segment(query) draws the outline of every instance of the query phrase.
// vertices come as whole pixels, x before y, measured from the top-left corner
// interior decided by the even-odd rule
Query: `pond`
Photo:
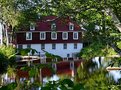
[[[46,67],[45,68],[46,64],[42,64],[45,65],[44,68],[41,69],[41,72],[39,77],[41,78],[41,83],[42,81],[43,85],[47,84],[50,81],[55,81],[67,79],[71,79],[74,83],[79,83],[83,84],[86,89],[89,90],[108,90],[112,88],[113,86],[117,85],[117,88],[121,87],[120,85],[121,83],[121,75],[120,70],[111,71],[107,71],[106,69],[109,65],[109,62],[112,60],[105,60],[104,56],[103,58],[102,56],[99,61],[99,57],[96,57],[91,60],[86,61],[84,60],[72,60],[56,62],[49,63],[48,65],[52,66],[50,67]],[[35,78],[31,78],[30,80],[29,73],[26,71],[17,71],[19,78],[20,82],[23,82],[29,79],[31,83],[34,83]],[[51,72],[51,68],[53,68],[55,72]],[[31,62],[34,64],[37,62]],[[32,68],[34,66],[31,66],[31,70]],[[27,64],[26,61],[24,64]],[[119,90],[121,89],[117,89],[115,90]],[[21,63],[23,64],[23,62]]]
[[[76,75],[75,73],[73,78],[71,77],[66,77],[66,74],[65,74],[62,74],[63,77],[65,76],[65,78],[70,78],[72,81],[76,82],[80,81],[79,82],[81,81],[88,90],[95,90],[93,89],[100,90],[110,90],[108,89],[116,90],[120,90],[121,86],[120,87],[121,82],[120,84],[121,75],[120,70],[107,71],[106,68],[108,67],[111,60],[105,60],[105,58],[103,57],[101,57],[101,62],[99,62],[99,57],[96,57],[91,60],[93,61],[89,60],[91,61],[84,61],[83,64],[83,68],[81,67],[79,65],[77,69],[76,67]],[[53,76],[49,78],[45,77],[47,78],[43,78],[44,85],[46,83],[48,83],[48,81],[54,81],[52,80],[56,81],[60,79],[65,79],[64,78],[60,78],[62,77],[60,75],[56,74],[54,75]],[[117,89],[112,89],[112,88],[116,88]]]

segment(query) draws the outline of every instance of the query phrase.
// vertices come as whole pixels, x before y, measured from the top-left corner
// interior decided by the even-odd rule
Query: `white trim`
[[[73,32],[73,38],[74,40],[78,40],[78,32]],[[77,36],[76,35],[77,38],[74,37],[75,33]]]
[[[62,35],[62,39],[64,40],[68,40],[68,32],[63,32]],[[66,38],[65,39],[64,34],[66,34]]]
[[[46,38],[46,32],[40,32],[40,40],[45,40]],[[41,34],[42,35],[43,33],[44,37],[42,38]]]
[[[57,40],[57,32],[51,32],[51,39],[53,40]],[[55,38],[53,38],[53,34],[55,34]]]
[[[69,30],[74,30],[74,24],[70,22],[69,25]]]
[[[26,40],[32,40],[32,32],[26,32]],[[30,38],[28,35],[28,39],[27,37],[27,33],[29,36],[30,33]]]

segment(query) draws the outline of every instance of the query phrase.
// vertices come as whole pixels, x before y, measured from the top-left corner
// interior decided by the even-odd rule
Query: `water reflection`
[[[119,82],[118,81],[121,77],[121,73],[120,72],[121,70],[114,70],[112,71],[108,71],[109,76],[113,78],[115,81],[115,82]],[[105,60],[105,58],[103,57],[101,57],[101,63],[103,68],[107,68],[109,66],[109,62],[111,62],[111,60]],[[99,69],[101,67],[99,61],[99,57],[96,57],[92,59],[94,63],[95,62],[96,62],[98,66]]]
[[[43,78],[43,84],[47,83],[49,81],[55,81],[59,80],[59,78],[56,74],[54,75],[53,76],[49,78],[47,77]]]
[[[107,71],[106,68],[108,65],[110,60],[105,60],[105,58],[103,57],[101,57],[101,62],[99,62],[99,57],[94,57],[96,58],[91,59],[93,60],[85,61],[77,68],[76,69],[77,72],[74,78],[75,83],[76,82],[80,82],[83,83],[86,89],[89,90],[120,90],[120,83],[119,81],[121,77],[121,74],[119,70],[117,71],[118,70],[112,71]],[[59,76],[55,75],[52,77],[50,77],[52,78],[48,80],[58,80],[61,78]],[[49,81],[47,80],[46,80],[47,83]]]
[[[120,78],[121,78],[121,74],[119,70],[114,70],[116,71],[109,71],[109,75],[113,76],[113,78],[117,83]]]
[[[47,83],[49,81],[58,81],[56,80],[67,78],[65,77],[72,79],[73,76],[73,81],[76,82],[80,82],[84,84],[85,88],[87,88],[87,90],[110,90],[108,89],[112,86],[111,85],[117,84],[115,83],[121,78],[120,71],[109,71],[109,73],[106,69],[106,67],[107,67],[110,60],[105,60],[105,58],[103,57],[96,57],[91,60],[85,61],[81,62],[83,61],[70,61],[56,62],[56,63],[54,62],[50,65],[54,68],[56,72],[53,76],[53,73],[49,71],[50,70],[46,68],[42,69],[42,73],[41,73],[43,80],[43,84]],[[51,73],[50,74],[50,75],[47,74]],[[48,77],[49,75],[49,79]]]
[[[49,77],[44,77],[43,80],[43,82],[48,82],[50,79],[50,81],[54,80],[55,81],[61,79],[60,77],[63,76],[65,79],[67,74],[68,76],[66,77],[69,77],[70,76],[70,80],[71,79],[74,80],[75,79],[76,80],[78,78],[80,82],[82,80],[86,82],[86,79],[88,82],[88,78],[92,77],[92,75],[96,77],[94,78],[101,78],[101,77],[106,80],[110,80],[108,81],[114,80],[115,82],[119,82],[117,81],[121,78],[121,74],[119,70],[118,71],[114,70],[116,71],[107,71],[106,68],[107,67],[110,60],[108,61],[107,59],[106,61],[104,57],[101,57],[101,62],[99,62],[99,57],[96,57],[91,60],[89,61],[83,61],[83,64],[77,67],[73,67],[75,68],[70,70],[72,70],[71,75],[71,77],[69,72],[68,74],[68,70],[69,71],[68,67],[66,67],[64,68],[62,65],[61,67],[62,63],[61,62],[60,66],[58,65],[57,67],[59,71],[62,67],[63,67],[63,68],[67,70],[66,73],[63,69],[60,74],[59,72],[58,74],[58,72],[51,77],[47,78]],[[73,73],[75,74],[75,77],[72,75]],[[72,76],[75,78],[73,79],[72,78],[72,77]],[[73,70],[74,70],[76,71],[73,72]],[[67,66],[69,65],[64,65]]]

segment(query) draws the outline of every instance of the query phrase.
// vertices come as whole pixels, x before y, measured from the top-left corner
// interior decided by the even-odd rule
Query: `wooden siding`
[[[51,37],[51,32],[46,32],[46,40],[40,40],[40,32],[32,32],[32,40],[26,40],[26,32],[21,32],[23,33],[17,33],[16,37],[17,35],[17,44],[36,44],[43,43],[41,44],[54,43],[78,43],[82,42],[82,34],[80,31],[78,35],[80,35],[78,37],[80,38],[78,40],[74,40],[73,37],[73,32],[68,32],[68,40],[63,40],[62,37],[62,32],[57,32],[57,40],[52,40]]]

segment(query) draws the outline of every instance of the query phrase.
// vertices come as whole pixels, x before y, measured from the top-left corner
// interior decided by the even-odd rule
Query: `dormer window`
[[[69,30],[74,30],[74,24],[73,23],[69,23]]]
[[[26,40],[32,40],[32,32],[26,32]]]
[[[35,30],[35,25],[36,24],[32,23],[30,25],[30,30]]]
[[[57,24],[53,23],[51,25],[51,30],[55,30],[56,29],[56,25]]]

